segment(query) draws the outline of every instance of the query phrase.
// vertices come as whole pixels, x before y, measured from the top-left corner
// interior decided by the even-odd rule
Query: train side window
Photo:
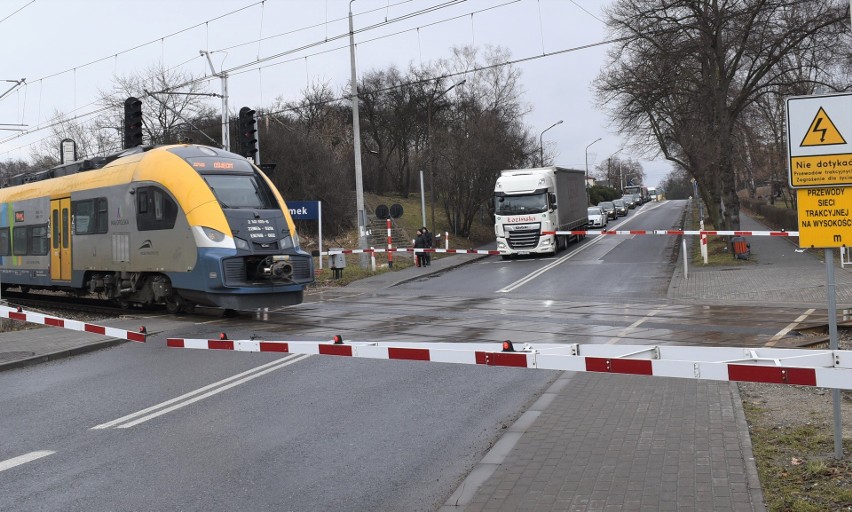
[[[53,248],[60,248],[60,233],[59,210],[57,209],[52,211],[52,230]]]
[[[28,248],[28,233],[27,226],[17,226],[13,228],[13,255],[26,255]]]
[[[137,189],[137,212],[136,216],[137,220],[137,228],[141,231],[172,229],[176,221],[178,209],[177,204],[165,191],[157,187],[147,187]]]
[[[68,249],[69,245],[70,221],[68,208],[62,208],[62,247]]]
[[[108,210],[106,198],[98,198],[94,199],[82,200],[72,202],[72,213],[74,217],[74,230],[75,234],[101,234],[107,232],[108,220]]]
[[[10,233],[10,228],[6,227],[4,228],[0,228],[0,256],[8,256],[11,254]]]
[[[33,226],[28,226],[29,236],[29,247],[28,254],[35,255],[45,255],[49,253],[49,249],[48,228],[47,223],[43,225]]]

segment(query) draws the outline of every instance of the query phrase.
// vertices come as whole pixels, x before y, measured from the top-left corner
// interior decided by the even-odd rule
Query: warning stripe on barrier
[[[708,236],[765,236],[788,237],[799,237],[799,231],[719,231],[697,230],[693,231],[687,230],[615,230],[573,231],[542,231],[541,235],[585,235],[589,236],[600,235],[662,235],[666,236],[671,235]]]
[[[212,340],[202,339],[167,338],[167,347],[252,352],[277,352],[381,359],[423,361],[551,370],[639,375],[696,379],[800,385],[852,390],[852,351],[825,350],[626,345],[541,345],[534,348],[528,345],[521,351],[495,351],[494,343],[428,344],[413,343],[403,346],[364,342],[313,341]]]
[[[629,235],[686,236],[700,236],[704,238],[708,236],[761,236],[784,237],[799,237],[799,231],[723,231],[701,230],[571,230],[569,231],[542,231],[540,235],[571,235],[590,236],[613,235]],[[494,255],[500,255],[500,251],[494,250],[440,249],[436,248],[412,248],[398,247],[393,249],[379,248],[332,250],[320,252],[321,256],[340,254],[359,254],[403,252],[422,253],[473,254]]]
[[[15,308],[0,305],[0,318],[6,318],[66,329],[102,335],[137,342],[146,342],[147,334],[146,329],[142,326],[138,332],[98,325],[80,321],[55,317],[46,315],[40,313],[25,311],[21,307]]]
[[[496,250],[479,250],[457,249],[420,248],[396,248],[389,250],[385,248],[373,248],[369,249],[335,250],[320,253],[321,256],[340,254],[361,254],[393,252],[431,253],[466,254],[500,255],[500,252]]]

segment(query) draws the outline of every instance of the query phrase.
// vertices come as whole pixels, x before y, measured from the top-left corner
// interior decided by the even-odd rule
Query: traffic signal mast
[[[137,146],[142,145],[143,134],[142,129],[143,124],[142,115],[142,102],[138,99],[134,97],[128,97],[124,103],[124,138],[123,147],[127,149]]]
[[[256,163],[256,154],[258,153],[257,144],[257,123],[255,117],[256,111],[248,107],[242,107],[239,112],[239,126],[240,149],[239,154]]]

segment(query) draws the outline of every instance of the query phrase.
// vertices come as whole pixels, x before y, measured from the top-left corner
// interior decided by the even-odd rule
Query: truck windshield
[[[495,196],[495,214],[500,215],[513,215],[537,213],[542,213],[548,210],[547,197],[547,193],[539,193],[539,194],[505,196]]]

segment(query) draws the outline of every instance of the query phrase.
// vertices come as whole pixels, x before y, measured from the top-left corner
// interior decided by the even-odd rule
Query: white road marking
[[[533,280],[548,271],[578,254],[597,243],[607,235],[599,235],[593,240],[566,255],[559,258],[555,261],[510,284],[503,288],[496,291],[496,293],[508,293]],[[660,206],[656,204],[654,208],[645,209],[635,212],[633,216],[626,218],[619,224],[612,229],[614,231],[623,225],[643,214]]]
[[[780,331],[770,339],[766,346],[773,346],[777,344],[777,342],[793,329],[796,327],[815,311],[815,309],[808,309],[805,313],[801,315],[793,322]]]
[[[0,472],[4,471],[29,462],[57,453],[54,451],[42,450],[44,451],[36,451],[0,462]]]
[[[309,353],[288,356],[208,385],[180,396],[103,424],[92,427],[91,429],[128,428],[173,411],[236,386],[271,372],[310,357]]]
[[[647,320],[653,317],[658,313],[662,312],[664,309],[659,308],[654,310],[649,313],[644,317],[636,321],[624,329],[616,336],[607,341],[607,344],[614,344],[621,340],[625,336],[633,329],[637,327],[643,323]]]

